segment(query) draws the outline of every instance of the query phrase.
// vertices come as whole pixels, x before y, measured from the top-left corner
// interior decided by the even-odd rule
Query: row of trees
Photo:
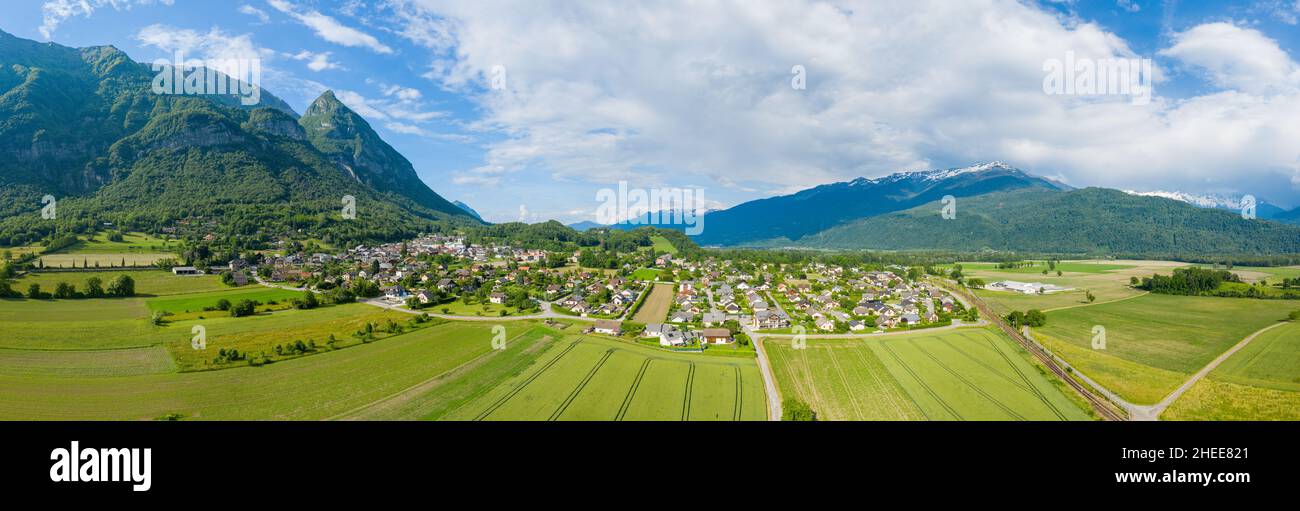
[[[133,279],[126,275],[120,275],[105,287],[102,280],[98,277],[89,277],[84,284],[84,291],[78,291],[75,285],[65,282],[58,282],[52,292],[43,291],[39,283],[32,283],[28,286],[25,294],[20,295],[11,289],[7,281],[0,285],[0,296],[15,298],[22,296],[31,299],[73,299],[92,298],[125,297],[135,296],[135,284]]]

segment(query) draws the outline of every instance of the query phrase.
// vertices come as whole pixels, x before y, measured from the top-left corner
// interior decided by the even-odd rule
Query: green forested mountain
[[[24,40],[0,31],[0,245],[20,245],[59,234],[82,233],[111,221],[120,228],[155,231],[183,219],[201,219],[216,233],[263,239],[291,230],[341,242],[397,238],[432,229],[434,221],[443,227],[480,223],[423,185],[409,162],[379,138],[367,123],[326,91],[301,119],[282,101],[263,90],[260,104],[244,108],[235,96],[158,95],[149,91],[154,72],[112,47],[73,48]],[[40,219],[41,197],[48,194],[58,198],[58,218],[53,221]],[[345,220],[341,213],[345,194],[356,198],[356,219]]]
[[[883,249],[1008,250],[1053,253],[1124,254],[1300,254],[1300,227],[1261,220],[1245,220],[1238,213],[1201,208],[1170,199],[1136,196],[1110,189],[1087,188],[1067,191],[1030,190],[996,193],[958,199],[955,219],[942,219],[938,201],[904,211],[857,220],[804,238],[795,243],[784,240],[768,240],[765,245],[796,245],[821,248]]]

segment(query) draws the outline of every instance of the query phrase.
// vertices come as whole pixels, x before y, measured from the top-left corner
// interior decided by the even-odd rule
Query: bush
[[[254,315],[256,308],[256,302],[244,298],[229,308],[231,317],[240,317]]]

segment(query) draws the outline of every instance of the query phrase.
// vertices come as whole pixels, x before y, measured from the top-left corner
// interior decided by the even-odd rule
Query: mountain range
[[[1235,203],[1226,198],[1200,200],[1191,194],[1139,193],[1097,188],[1076,189],[996,161],[966,167],[914,172],[901,172],[874,179],[863,178],[815,187],[789,195],[756,200],[706,215],[705,230],[694,241],[707,246],[794,247],[839,249],[930,250],[1008,250],[1067,253],[1118,254],[1257,254],[1300,253],[1300,227],[1280,223],[1300,215],[1263,202],[1257,208],[1258,220],[1243,219]],[[954,218],[942,218],[943,196],[953,196]]]
[[[155,73],[112,46],[74,48],[22,39],[0,31],[0,205],[0,244],[20,245],[63,231],[80,232],[105,220],[125,227],[155,230],[183,218],[220,219],[218,231],[247,236],[269,236],[281,230],[306,229],[340,241],[398,237],[429,230],[429,222],[480,223],[475,217],[438,195],[420,180],[410,162],[377,135],[367,122],[326,90],[301,116],[268,91],[261,91],[259,104],[244,107],[235,95],[158,95],[149,88]],[[40,221],[41,197],[48,194],[58,198],[57,222]],[[345,195],[355,199],[355,221],[344,222]]]

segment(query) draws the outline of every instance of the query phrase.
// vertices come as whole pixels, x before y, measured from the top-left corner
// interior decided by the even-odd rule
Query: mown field
[[[672,303],[673,295],[673,284],[655,284],[652,288],[649,296],[647,296],[631,320],[640,323],[650,323],[663,322],[666,318],[669,309]]]
[[[459,420],[766,420],[766,405],[760,373],[753,359],[674,353],[598,336],[571,336],[551,343],[530,365],[513,376],[483,387],[481,394],[444,414],[424,417]]]
[[[1168,408],[1161,418],[1169,420],[1300,420],[1300,323],[1293,322],[1265,332],[1225,361],[1205,378],[1198,382]]]
[[[177,276],[168,271],[160,270],[103,270],[99,271],[52,271],[28,273],[12,282],[12,288],[23,293],[31,283],[39,284],[44,291],[52,291],[59,282],[66,282],[73,285],[80,291],[84,291],[86,280],[91,277],[99,277],[105,286],[121,275],[128,275],[134,280],[137,296],[159,296],[227,290],[233,289],[222,283],[217,275]]]
[[[1248,335],[1280,320],[1300,305],[1292,301],[1193,297],[1150,294],[1126,300],[1048,312],[1048,325],[1034,330],[1033,335],[1050,349],[1067,360],[1076,368],[1126,399],[1139,404],[1154,404],[1171,392],[1186,379]],[[1105,350],[1092,350],[1093,326],[1102,326],[1107,334]]]
[[[176,250],[179,245],[177,242],[164,240],[137,233],[124,233],[121,241],[109,241],[107,233],[100,233],[56,252],[42,255],[40,259],[45,268],[86,268],[120,266],[139,266],[150,265],[162,259],[177,258]]]
[[[789,339],[770,338],[763,343],[772,360],[782,398],[794,397],[810,404],[822,420],[1088,420],[1088,414],[1040,371],[1007,338],[989,329],[964,329],[943,332],[921,333],[873,339],[809,339],[806,349],[794,350]]]

